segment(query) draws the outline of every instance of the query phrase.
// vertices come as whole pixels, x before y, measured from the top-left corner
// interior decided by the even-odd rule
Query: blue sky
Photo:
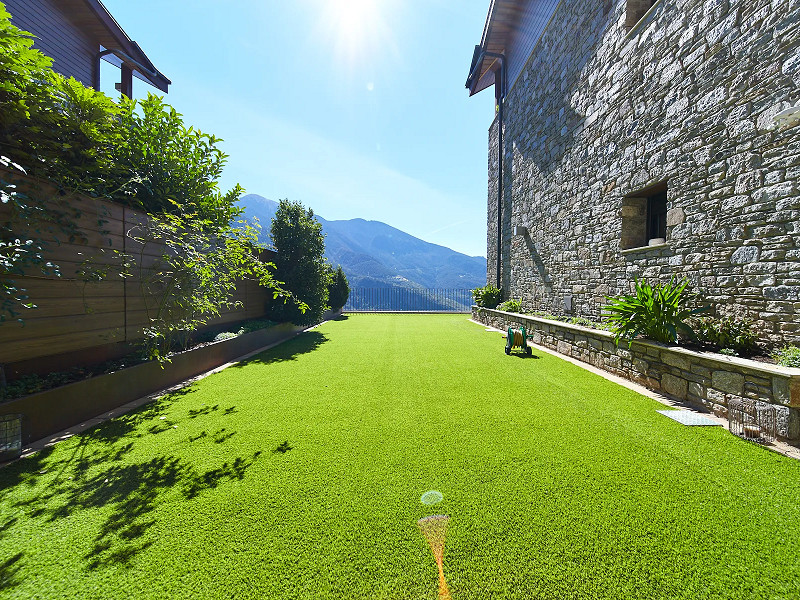
[[[479,42],[490,0],[267,0],[184,0],[102,0],[130,37],[139,43],[153,63],[173,82],[167,100],[195,127],[224,139],[221,148],[230,155],[222,183],[226,189],[238,182],[248,191],[274,200],[288,198],[302,202],[327,219],[363,218],[382,221],[423,239],[472,255],[486,255],[487,131],[494,114],[493,94],[489,90],[469,99],[464,86],[474,46]],[[107,64],[102,70],[103,90],[111,92],[119,71]],[[134,94],[141,97],[153,88],[134,79]]]

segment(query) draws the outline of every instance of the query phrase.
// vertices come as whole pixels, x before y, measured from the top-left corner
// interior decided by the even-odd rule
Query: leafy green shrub
[[[493,309],[497,307],[502,298],[502,291],[490,283],[485,286],[476,288],[471,291],[476,304],[480,307]]]
[[[795,367],[800,368],[800,347],[792,345],[785,346],[780,350],[773,352],[771,356],[781,365],[789,367]]]
[[[293,304],[274,302],[268,308],[271,319],[281,322],[291,321],[298,325],[310,325],[319,322],[328,305],[329,268],[324,256],[324,237],[321,224],[315,218],[313,210],[304,208],[300,202],[285,199],[280,201],[271,225],[271,237],[277,252],[275,263],[276,267],[276,278],[283,282],[284,287],[306,306],[305,310]]]
[[[275,326],[277,322],[266,319],[254,319],[244,322],[240,327],[238,331],[239,334],[243,334],[261,330],[269,328]]]
[[[695,334],[686,321],[690,316],[707,309],[705,307],[690,309],[683,307],[684,300],[681,296],[688,283],[688,279],[678,284],[672,279],[666,284],[657,284],[654,288],[643,281],[635,281],[635,295],[623,295],[615,297],[607,297],[608,303],[603,309],[603,313],[611,326],[611,330],[615,335],[615,344],[622,338],[628,339],[629,347],[633,339],[640,335],[664,343],[676,343],[679,331],[693,338]]]
[[[217,146],[219,139],[184,124],[181,115],[160,97],[150,94],[143,101],[121,97],[116,102],[101,92],[53,71],[51,59],[32,47],[32,36],[12,25],[9,14],[0,2],[0,153],[24,166],[29,175],[51,180],[63,188],[109,198],[151,213],[176,212],[177,206],[220,224],[226,224],[241,211],[236,203],[242,189],[231,199],[219,193],[218,182],[227,157]]]
[[[513,299],[509,299],[502,303],[498,308],[503,311],[517,313],[521,313],[522,309],[520,300]]]
[[[216,342],[222,341],[238,337],[240,333],[225,331],[227,332],[222,332],[218,334],[214,337],[213,341]]]
[[[596,328],[602,328],[602,324],[597,323],[587,318],[583,317],[574,316],[567,319],[566,318],[566,322],[576,325],[580,325],[585,327]]]
[[[52,104],[51,85],[53,78],[52,59],[33,48],[33,36],[11,24],[10,15],[0,2],[0,145],[5,148],[2,153],[11,155],[7,148],[11,147],[23,151],[26,145],[25,140],[20,140],[18,136],[27,136],[37,133],[28,131],[32,117],[36,117],[42,108]]]
[[[731,317],[720,318],[712,317],[706,317],[701,319],[693,320],[690,324],[696,335],[697,341],[711,346],[717,349],[729,349],[738,354],[750,354],[756,349],[757,335],[751,330],[752,324],[748,319],[735,319]]]
[[[76,81],[51,71],[52,61],[33,48],[32,36],[11,25],[9,14],[0,2],[0,155],[4,164],[32,176],[52,180],[58,187],[106,197],[147,211],[149,220],[127,232],[143,250],[138,255],[113,252],[116,261],[88,259],[78,274],[86,280],[101,280],[115,270],[122,276],[136,275],[146,299],[147,326],[143,331],[147,356],[167,361],[168,352],[188,345],[192,332],[225,307],[238,304],[230,299],[238,281],[251,278],[293,302],[292,308],[302,311],[304,305],[276,284],[266,264],[260,262],[254,249],[257,238],[253,229],[231,223],[243,210],[236,204],[243,191],[240,185],[223,194],[217,185],[227,156],[216,146],[221,140],[185,125],[179,113],[153,94],[141,101],[121,97],[118,102]],[[0,200],[11,205],[14,229],[0,225],[0,265],[4,274],[18,275],[34,266],[59,276],[58,265],[46,261],[44,237],[54,238],[50,231],[37,232],[41,222],[64,239],[77,237],[75,221],[81,216],[66,209],[47,212],[42,209],[51,199],[18,192],[13,181],[0,180]],[[36,304],[13,282],[4,277],[0,301],[0,321]],[[165,244],[167,248],[155,265],[143,251],[149,245]]]
[[[137,242],[138,253],[122,255],[122,274],[138,281],[142,296],[148,300],[144,306],[148,323],[144,330],[143,346],[149,358],[167,362],[170,351],[188,348],[193,332],[205,325],[209,319],[219,315],[222,308],[241,306],[241,302],[232,300],[233,293],[242,279],[256,280],[261,285],[290,297],[274,280],[270,269],[273,265],[261,262],[254,251],[256,230],[241,223],[221,226],[194,213],[181,212],[177,214],[151,215],[146,222],[131,228],[127,235]],[[154,260],[147,252],[153,246],[164,249],[162,255]]]
[[[329,304],[332,310],[337,311],[344,307],[349,297],[350,292],[349,283],[345,274],[340,264],[335,271],[332,268],[330,274],[331,282],[328,287]]]

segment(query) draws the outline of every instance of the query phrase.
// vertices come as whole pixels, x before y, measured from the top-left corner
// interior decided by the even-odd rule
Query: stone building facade
[[[630,292],[637,277],[652,282],[688,278],[691,290],[719,314],[751,318],[763,341],[773,344],[800,343],[800,127],[796,121],[774,122],[777,114],[800,101],[800,3],[790,0],[594,0],[583,2],[539,0],[520,2],[494,0],[468,82],[471,92],[503,84],[503,186],[498,200],[499,118],[495,119],[489,133],[488,282],[499,281],[507,296],[522,299],[524,309],[599,318],[606,296]],[[525,30],[538,36],[535,45],[520,39]],[[535,14],[549,3],[547,18]],[[496,249],[500,235],[499,278]],[[538,28],[529,25],[535,20],[546,24]]]

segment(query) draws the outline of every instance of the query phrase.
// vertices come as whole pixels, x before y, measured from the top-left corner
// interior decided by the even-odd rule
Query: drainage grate
[[[20,456],[22,449],[22,415],[18,414],[10,414],[6,415],[0,415],[0,461],[10,460]]]
[[[721,426],[720,423],[701,414],[692,411],[682,410],[661,410],[657,412],[687,426]]]

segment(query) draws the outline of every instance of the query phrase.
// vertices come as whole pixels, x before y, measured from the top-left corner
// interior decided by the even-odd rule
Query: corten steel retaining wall
[[[794,443],[800,442],[800,370],[743,359],[664,345],[655,342],[634,340],[630,348],[623,342],[617,347],[609,332],[542,318],[472,306],[473,320],[500,329],[524,326],[535,343],[678,399],[706,407],[719,416],[726,417],[728,404],[732,399],[748,399],[775,404],[779,439]]]
[[[119,261],[112,257],[115,250],[137,255],[139,248],[125,233],[146,218],[144,214],[118,204],[78,194],[62,195],[50,184],[2,171],[3,178],[16,182],[35,199],[47,198],[54,209],[69,212],[81,232],[72,242],[61,232],[46,227],[44,236],[53,238],[44,257],[60,266],[62,277],[45,275],[34,269],[13,278],[18,287],[24,288],[37,308],[23,311],[24,326],[12,320],[0,324],[0,363],[10,379],[28,373],[42,373],[65,369],[78,364],[97,363],[124,355],[142,335],[142,327],[148,322],[147,309],[156,299],[144,297],[137,277],[122,278],[114,272]],[[223,309],[220,316],[207,324],[211,329],[228,323],[264,317],[267,303],[272,297],[271,290],[261,287],[255,281],[243,281],[237,287],[232,300],[241,302],[242,306]],[[85,282],[76,272],[87,258],[96,266],[110,268],[110,276],[99,282]],[[140,258],[145,265],[152,264],[165,252],[165,245],[150,242]],[[13,222],[8,204],[0,204],[0,221],[10,222],[21,238],[26,226]],[[274,252],[263,251],[263,260],[273,261]]]

